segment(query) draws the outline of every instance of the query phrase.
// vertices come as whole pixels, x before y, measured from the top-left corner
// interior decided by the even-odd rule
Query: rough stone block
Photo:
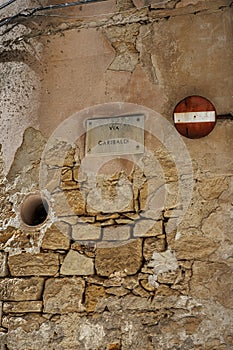
[[[95,212],[99,214],[102,213],[122,213],[130,211],[134,211],[134,202],[132,186],[128,179],[118,174],[116,176],[109,179],[108,180],[101,177],[97,179],[98,183],[98,186],[93,186],[87,196],[87,211],[91,213]]]
[[[111,288],[107,288],[106,291],[107,294],[116,295],[114,296],[120,297],[124,296],[129,293],[129,290],[125,289],[127,288],[121,287],[109,287]]]
[[[142,240],[138,239],[118,247],[114,247],[111,245],[108,247],[103,248],[99,247],[96,251],[96,256],[95,265],[98,275],[104,276],[108,276],[116,272],[123,272],[129,275],[133,275],[140,269],[142,261]]]
[[[152,237],[161,235],[163,233],[162,220],[158,221],[156,221],[149,219],[141,219],[136,222],[133,232],[133,236],[138,237]]]
[[[12,301],[14,302],[5,302],[3,305],[3,312],[7,314],[10,313],[28,313],[41,312],[42,310],[42,301],[24,301],[16,302]]]
[[[176,253],[177,259],[184,259],[188,260],[195,259],[208,258],[218,247],[218,243],[212,241],[208,238],[204,237],[200,235],[192,235],[188,236],[184,236],[177,240],[176,240],[170,244],[172,250],[173,249],[174,249]]]
[[[48,228],[44,235],[42,242],[42,246],[41,244],[42,249],[49,249],[54,250],[58,249],[65,250],[69,249],[70,244],[70,240],[69,236],[70,232],[70,225],[64,222],[59,222],[52,224],[53,225],[49,228]]]
[[[70,250],[65,258],[63,263],[61,267],[61,274],[66,275],[90,275],[94,274],[94,264],[92,259],[87,257],[86,256],[81,254],[76,251],[72,250]]]
[[[7,254],[2,252],[0,252],[0,277],[3,277],[7,275]]]
[[[43,278],[33,277],[31,278],[9,278],[0,280],[0,299],[4,301],[22,301],[37,300],[41,298],[41,293],[42,295],[44,281]]]
[[[146,212],[150,210],[155,212],[158,217],[158,213],[162,211],[164,207],[166,193],[165,182],[164,178],[162,176],[160,177],[156,177],[151,179],[147,179],[140,191],[140,209]]]
[[[203,2],[203,0],[182,0],[178,3],[177,3],[176,7],[179,8],[185,7],[187,6],[201,4],[199,3]]]
[[[23,253],[18,255],[9,256],[8,261],[10,272],[12,276],[33,276],[31,275],[40,276],[51,276],[55,275],[58,271],[59,267],[59,259],[57,254],[51,253],[41,253],[37,254]]]
[[[159,239],[156,237],[149,237],[144,240],[143,249],[143,255],[145,259],[149,261],[152,257],[154,252],[161,252],[165,250],[166,244],[165,239]]]
[[[54,141],[53,145],[47,151],[45,155],[44,156],[45,163],[52,167],[61,167],[63,166],[72,167],[74,162],[74,157],[75,151],[70,145],[63,141],[57,141],[59,140],[55,141]]]
[[[127,225],[123,225],[119,226],[115,226],[105,227],[103,233],[103,240],[106,241],[122,241],[129,240],[130,238],[130,236],[131,226]]]
[[[232,277],[232,268],[226,264],[215,262],[195,261],[193,265],[192,273],[192,277],[190,283],[191,295],[195,297],[209,300],[214,299],[216,300],[226,308],[233,308],[233,297],[232,290],[233,286]]]
[[[96,240],[100,239],[101,232],[101,228],[97,226],[89,224],[78,224],[72,227],[72,239],[75,240],[79,241],[79,240],[83,241],[88,240]]]
[[[206,178],[201,180],[199,190],[200,194],[204,199],[209,200],[217,199],[223,191],[228,189],[228,187],[227,178],[223,177],[216,177],[214,178]]]
[[[120,350],[121,348],[121,344],[119,343],[112,343],[108,345],[108,350]]]
[[[88,285],[90,286],[87,286],[85,294],[85,304],[87,312],[94,312],[99,299],[105,297],[105,290],[103,286],[92,285]]]
[[[58,189],[60,185],[61,179],[61,173],[60,169],[56,168],[51,168],[53,169],[48,169],[46,175],[46,179],[44,179],[46,189],[51,193],[52,192],[56,189]]]
[[[74,278],[54,278],[47,280],[45,284],[44,299],[44,311],[48,313],[59,313],[76,312],[80,312],[84,309],[82,305],[82,298],[84,290],[84,281],[80,278],[72,277]]]
[[[73,177],[72,173],[72,169],[70,168],[63,168],[61,174],[61,179],[63,182],[72,181]]]
[[[65,192],[59,192],[54,194],[53,197],[54,201],[54,205],[53,210],[54,210],[56,215],[58,216],[62,216],[79,215],[84,215],[85,213],[85,200],[83,195],[78,189],[76,190],[72,190]]]

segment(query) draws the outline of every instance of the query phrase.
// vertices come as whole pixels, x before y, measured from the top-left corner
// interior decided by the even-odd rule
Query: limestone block
[[[213,178],[209,178],[201,179],[199,187],[199,191],[201,196],[205,199],[211,200],[213,199],[217,199],[223,191],[227,190],[228,188],[228,183],[226,178],[224,177],[217,177]]]
[[[11,301],[22,301],[39,300],[41,297],[41,293],[42,295],[44,281],[43,278],[35,277],[31,277],[33,278],[13,278],[1,279],[0,282],[0,299],[4,301],[4,300]]]
[[[10,251],[8,252],[14,251],[15,248],[25,249],[32,248],[33,245],[37,247],[39,237],[38,233],[39,232],[34,230],[30,232],[30,229],[28,228],[23,231],[14,227],[10,226],[0,233],[0,249]]]
[[[159,275],[158,276],[158,282],[162,284],[170,284],[170,285],[174,283],[177,277],[178,271],[172,271],[170,272],[166,272]]]
[[[79,241],[80,240],[84,241],[87,240],[96,240],[100,239],[101,232],[101,228],[97,226],[90,224],[78,224],[72,227],[72,239],[75,240]]]
[[[156,289],[156,295],[167,296],[165,297],[174,296],[172,297],[179,295],[179,292],[178,291],[174,291],[170,286],[162,284],[160,284],[157,289],[157,286]]]
[[[202,236],[197,234],[197,235],[184,236],[174,241],[174,242],[170,244],[170,248],[174,250],[176,253],[177,259],[185,259],[189,260],[194,259],[208,258],[217,248],[219,244],[214,242],[210,239]]]
[[[70,225],[74,225],[78,223],[79,219],[80,218],[76,215],[71,215],[73,216],[66,216],[62,217],[62,219],[64,222],[69,224]]]
[[[146,152],[143,157],[142,161],[143,171],[147,179],[147,183],[148,182],[150,178],[153,181],[149,184],[156,189],[159,185],[160,181],[164,184],[164,175],[163,170],[159,161],[160,157],[161,159],[162,157],[161,154],[163,154],[163,149],[157,147],[156,153],[155,155],[151,152]],[[148,144],[150,140],[149,141],[147,136]],[[163,158],[165,158],[164,154]]]
[[[183,294],[189,294],[190,288],[190,281],[192,277],[192,270],[190,269],[186,270],[180,266],[177,272],[177,277],[173,285],[172,284],[172,289],[175,290],[179,291]],[[161,281],[160,277],[159,276],[158,280]]]
[[[48,249],[55,250],[59,249],[61,250],[65,250],[69,249],[70,243],[69,233],[70,229],[70,225],[64,222],[56,222],[58,223],[53,223],[51,227],[47,229],[43,237],[42,243],[41,246],[42,249]]]
[[[100,213],[122,213],[130,211],[134,211],[134,204],[132,186],[127,179],[123,179],[119,178],[118,180],[112,181],[107,182],[107,184],[103,183],[98,187],[91,189],[87,196],[87,211],[91,213],[94,211],[98,214]]]
[[[51,167],[60,167],[64,166],[71,167],[74,165],[74,160],[75,150],[68,144],[64,141],[54,140],[53,146],[52,144],[50,148],[50,149],[47,150],[44,156],[44,159],[45,163]]]
[[[149,261],[152,257],[154,252],[161,252],[165,250],[166,248],[166,243],[165,239],[159,239],[156,237],[149,237],[144,240],[143,249],[143,255],[145,259]]]
[[[156,221],[149,219],[139,219],[135,224],[135,226],[133,232],[133,236],[136,237],[152,237],[160,235],[163,233],[162,220]]]
[[[108,214],[102,215],[104,214],[99,214],[96,216],[96,220],[99,221],[103,221],[112,219],[115,220],[113,219],[117,219],[121,216],[117,213],[112,213],[114,214]]]
[[[53,253],[41,253],[37,254],[24,253],[17,255],[9,256],[8,261],[10,271],[11,275],[16,276],[29,276],[33,275],[38,276],[51,276],[55,275],[58,271],[59,267],[59,262],[58,255]]]
[[[147,3],[147,1],[143,0],[133,0],[133,5],[134,3],[135,7],[140,8],[138,9],[145,7]]]
[[[7,254],[2,252],[0,252],[0,277],[3,277],[7,275]]]
[[[78,189],[76,190],[72,190],[65,192],[60,192],[56,193],[53,195],[54,205],[53,209],[54,209],[56,215],[59,216],[67,216],[76,214],[77,215],[81,215],[85,214],[85,200],[83,195]]]
[[[143,288],[141,287],[143,286],[138,285],[137,287],[133,289],[132,293],[137,296],[139,296],[143,298],[149,298],[150,294]]]
[[[132,275],[136,273],[140,269],[142,261],[142,240],[138,239],[118,247],[114,247],[110,246],[105,248],[97,247],[96,254],[95,266],[97,271],[97,274],[103,276],[108,276],[115,272],[115,273],[119,272],[123,272],[128,275]]]
[[[107,220],[103,222],[102,221],[100,225],[101,227],[112,226],[116,224],[116,222],[112,219],[108,219],[110,220]]]
[[[14,232],[17,230],[12,227],[8,227],[6,230],[2,231],[1,230],[0,237],[0,249],[4,250],[5,244],[9,241],[11,241],[11,239],[14,235]]]
[[[71,180],[72,181],[68,181],[62,182],[61,186],[62,190],[78,190],[79,186],[80,185],[76,182]]]
[[[210,300],[209,299],[213,298],[223,305],[224,307],[229,308],[233,308],[233,297],[232,290],[233,286],[232,279],[232,269],[227,265],[223,263],[213,263],[202,261],[195,261],[193,265],[193,274],[190,283],[191,295],[196,297]]]
[[[105,291],[104,287],[95,285],[90,285],[86,287],[85,298],[85,304],[87,312],[94,312],[99,299],[104,298],[106,294],[105,295]]]
[[[123,287],[109,287],[111,288],[107,288],[106,291],[107,294],[116,295],[117,297],[121,297],[127,295],[129,292],[130,291]]]
[[[45,186],[45,187],[50,193],[59,188],[61,180],[61,173],[60,169],[56,168],[51,168],[53,169],[47,169],[47,172],[44,174],[42,174],[42,180]]]
[[[220,206],[207,217],[202,220],[202,226],[201,228],[204,235],[210,239],[213,239],[218,242],[223,241],[229,240],[232,244],[233,239],[232,235],[228,235],[232,230],[232,206],[229,200],[229,203]]]
[[[80,178],[79,173],[79,167],[74,167],[72,172],[72,176],[74,180],[74,181],[79,182]]]
[[[72,250],[70,250],[66,256],[63,263],[61,267],[61,274],[66,275],[90,275],[94,274],[94,264],[92,259],[85,256],[76,251]]]
[[[115,226],[105,227],[103,231],[103,240],[106,241],[122,241],[129,240],[130,238],[131,225],[121,225],[119,226]]]
[[[150,284],[151,283],[147,282],[149,281],[144,279],[140,281],[141,285],[146,291],[151,292],[156,290],[156,287],[155,286]]]
[[[72,181],[73,177],[72,173],[72,169],[70,168],[63,168],[61,174],[61,179],[63,182]]]
[[[10,313],[22,313],[41,312],[42,310],[42,301],[23,301],[17,302],[11,301],[13,302],[5,302],[3,305],[3,312],[7,314]]]
[[[123,279],[123,283],[122,284],[124,288],[130,289],[130,290],[135,288],[138,284],[139,283],[138,281],[138,277],[136,276],[127,276],[127,277]]]
[[[44,304],[44,311],[48,313],[60,313],[75,312],[79,312],[83,311],[82,300],[84,289],[84,281],[80,278],[73,277],[73,278],[57,278],[48,279],[45,284],[45,289],[43,298]]]
[[[108,345],[108,350],[120,350],[121,348],[121,344],[119,343],[112,343]]]
[[[160,216],[161,218],[162,210],[164,209],[166,192],[166,188],[164,185],[164,179],[156,178],[157,179],[153,179],[155,178],[147,180],[140,192],[140,209],[145,212],[145,216],[147,211],[148,212],[147,216],[152,218],[155,219],[159,217]],[[152,215],[153,212],[153,217]]]
[[[132,220],[128,218],[121,218],[116,220],[115,219],[116,224],[121,225],[126,225],[133,224],[133,220]]]
[[[192,202],[179,225],[179,228],[185,232],[189,228],[194,228],[194,227],[198,230],[202,223],[204,217],[206,217],[210,216],[211,212],[215,211],[219,205],[217,200],[216,199],[207,201],[203,199],[204,200],[200,200],[200,196],[195,192],[194,191]],[[170,223],[170,219],[167,224],[169,228]]]
[[[83,254],[87,257],[95,258],[96,243],[87,241],[84,242],[75,242],[71,245],[71,249],[75,251],[78,251],[82,256]]]
[[[91,216],[82,216],[77,218],[76,216],[77,219],[76,222],[73,223],[73,225],[77,224],[78,223],[91,223],[91,224],[95,223],[95,217]]]
[[[196,5],[202,3],[200,2],[205,2],[202,0],[181,0],[178,4],[177,2],[176,8],[180,8],[192,5]]]
[[[17,149],[15,156],[14,161],[7,176],[9,181],[14,181],[16,176],[21,173],[21,182],[20,180],[21,189],[23,184],[28,185],[32,183],[38,179],[38,167],[40,159],[43,149],[45,145],[45,139],[42,135],[41,132],[29,126],[24,132],[22,145]],[[35,167],[31,167],[29,172],[25,171],[22,177],[23,168],[29,164],[33,164]],[[32,171],[35,178],[31,177]],[[15,143],[11,142],[11,146]],[[27,182],[28,179],[28,184]]]

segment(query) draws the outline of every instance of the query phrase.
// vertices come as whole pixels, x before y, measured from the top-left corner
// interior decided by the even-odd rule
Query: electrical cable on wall
[[[0,4],[0,10],[8,6],[14,2],[18,0],[10,0],[8,1],[7,2],[2,4],[1,6]]]
[[[31,9],[27,8],[19,12],[14,15],[7,17],[4,18],[0,20],[0,27],[7,25],[16,20],[21,18],[29,18],[35,15],[40,12],[70,7],[91,3],[104,2],[108,0],[80,0],[82,1],[69,2],[58,4],[43,6],[38,7]],[[6,7],[17,0],[9,0],[9,1],[5,3],[0,6],[0,10]]]

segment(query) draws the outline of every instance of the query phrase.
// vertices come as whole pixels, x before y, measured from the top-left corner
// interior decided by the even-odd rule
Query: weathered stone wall
[[[143,349],[226,350],[233,348],[232,300],[232,119],[219,119],[213,131],[206,137],[194,140],[181,137],[172,124],[172,112],[177,102],[188,95],[196,94],[205,96],[213,102],[219,115],[232,113],[232,11],[230,1],[155,1],[150,3],[136,0],[94,4],[53,11],[54,17],[33,18],[21,23],[22,32],[12,31],[4,35],[1,59],[3,69],[2,90],[2,119],[5,129],[1,132],[0,183],[0,350],[76,349],[137,350]],[[145,117],[145,154],[110,157],[88,158],[85,153],[85,123],[88,118],[113,115],[143,113]],[[41,193],[49,204],[48,218],[40,225],[30,226],[23,224],[20,210],[22,204],[30,193]],[[24,80],[21,74],[29,74]]]

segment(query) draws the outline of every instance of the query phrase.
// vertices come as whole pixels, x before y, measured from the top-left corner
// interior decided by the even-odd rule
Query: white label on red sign
[[[177,123],[188,123],[211,122],[215,122],[215,111],[201,111],[197,112],[188,112],[178,113],[174,113],[174,122]]]

